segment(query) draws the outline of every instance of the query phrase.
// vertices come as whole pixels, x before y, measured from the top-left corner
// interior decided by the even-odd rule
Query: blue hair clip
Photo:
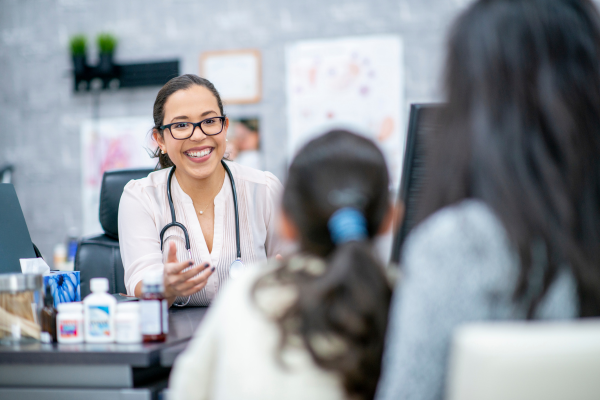
[[[344,207],[333,213],[328,222],[328,226],[333,243],[337,245],[351,241],[360,241],[365,240],[368,236],[366,220],[364,216],[358,209],[350,207]]]

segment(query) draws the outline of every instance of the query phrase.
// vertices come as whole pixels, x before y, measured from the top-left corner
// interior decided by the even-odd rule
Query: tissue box
[[[80,286],[80,271],[50,271],[50,274],[44,276],[44,284],[50,286],[52,295],[54,299],[54,306],[57,307],[59,303],[74,302],[81,301]]]

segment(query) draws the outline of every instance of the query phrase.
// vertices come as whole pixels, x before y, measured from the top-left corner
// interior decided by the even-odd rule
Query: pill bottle
[[[108,280],[105,278],[94,278],[90,280],[90,289],[92,293],[84,298],[83,302],[84,308],[84,327],[85,341],[89,343],[110,343],[115,341],[115,337],[114,320],[116,308],[116,299],[108,293]]]
[[[141,327],[144,343],[149,342],[165,342],[168,331],[168,303],[164,296],[164,286],[162,273],[153,273],[145,276],[143,280],[142,289],[142,296],[140,302]]]
[[[116,342],[128,344],[142,342],[141,328],[140,323],[140,311],[139,302],[135,301],[128,301],[128,302],[117,303],[117,308],[115,320],[116,336]]]
[[[60,303],[58,306],[58,314],[56,320],[56,327],[58,342],[61,343],[82,343],[84,340],[84,335],[83,328],[84,324],[83,309],[83,304],[80,302],[74,302],[70,303]]]

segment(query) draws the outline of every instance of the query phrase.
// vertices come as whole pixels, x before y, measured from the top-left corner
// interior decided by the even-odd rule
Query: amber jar
[[[54,306],[54,300],[52,296],[51,289],[48,284],[45,288],[44,302],[44,306],[41,310],[40,314],[41,330],[41,341],[45,343],[57,343],[56,326],[56,320],[57,312]]]
[[[142,288],[142,296],[140,300],[141,332],[144,343],[153,342],[165,342],[168,332],[168,303],[164,296],[164,287],[162,274],[150,274],[144,277]]]

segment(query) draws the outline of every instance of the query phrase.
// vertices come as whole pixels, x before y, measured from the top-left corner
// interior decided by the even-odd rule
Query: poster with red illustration
[[[99,203],[101,183],[104,172],[117,169],[144,168],[152,168],[156,166],[157,159],[151,158],[150,153],[157,147],[149,132],[153,125],[152,120],[146,117],[129,117],[125,118],[112,118],[83,121],[81,132],[82,200],[83,221],[82,236],[103,233],[99,220]]]
[[[391,186],[398,188],[404,149],[405,125],[403,43],[401,37],[396,35],[378,35],[324,40],[300,41],[286,47],[288,139],[288,154],[290,160],[303,144],[329,129],[339,127],[350,129],[371,138],[379,145],[386,158],[390,172]]]

